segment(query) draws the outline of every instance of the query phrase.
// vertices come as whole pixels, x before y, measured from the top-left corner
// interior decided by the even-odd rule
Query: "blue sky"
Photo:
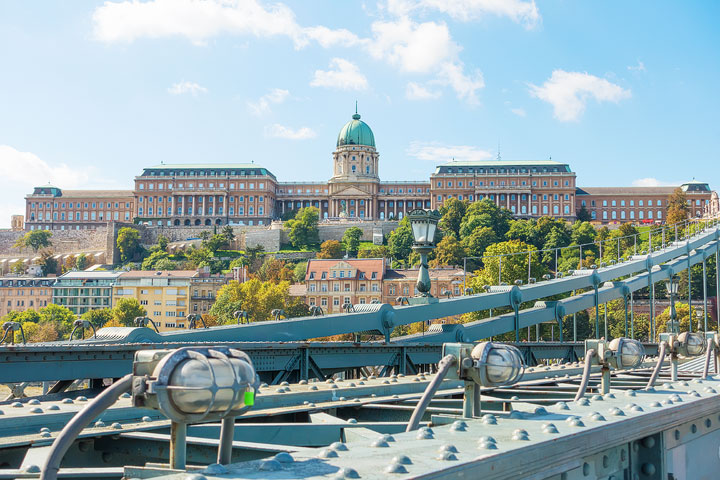
[[[270,168],[280,180],[327,180],[337,133],[353,112],[356,99],[363,119],[372,127],[381,156],[380,177],[386,180],[426,180],[436,164],[449,160],[494,158],[499,148],[504,159],[546,159],[568,162],[577,173],[579,186],[674,184],[695,177],[716,187],[720,149],[718,83],[720,72],[719,2],[527,0],[384,0],[377,2],[300,1],[296,2],[157,0],[153,1],[1,2],[0,16],[0,227],[8,225],[10,213],[24,213],[23,197],[35,185],[49,181],[63,188],[129,188],[144,166],[161,163],[254,162]]]

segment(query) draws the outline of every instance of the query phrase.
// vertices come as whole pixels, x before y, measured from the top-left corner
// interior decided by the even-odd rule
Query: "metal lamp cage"
[[[638,368],[642,362],[645,355],[645,349],[641,342],[631,339],[621,337],[612,340],[608,345],[608,349],[614,353],[613,358],[614,358],[615,368],[624,369]]]
[[[474,368],[470,370],[472,376],[478,378],[473,378],[476,382],[484,386],[502,386],[514,384],[519,380],[523,373],[525,368],[520,350],[513,346],[509,345],[490,342],[484,342],[475,346],[471,352],[471,356],[474,361]]]
[[[238,416],[248,410],[253,404],[259,381],[249,356],[243,352],[235,349],[223,348],[204,349],[182,348],[167,355],[158,364],[154,370],[153,375],[156,379],[148,389],[148,393],[156,395],[158,409],[174,422],[188,424]],[[183,378],[183,368],[188,361],[198,361],[208,374],[207,378],[196,374]],[[206,384],[197,385],[198,381]]]

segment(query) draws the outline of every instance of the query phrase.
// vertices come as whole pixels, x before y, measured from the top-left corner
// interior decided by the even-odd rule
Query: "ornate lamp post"
[[[670,320],[668,324],[668,332],[677,335],[679,332],[679,325],[677,320],[677,316],[675,306],[675,297],[677,294],[679,283],[677,277],[674,275],[672,275],[665,284],[668,296],[669,296],[671,303]]]
[[[441,217],[440,213],[436,210],[430,210],[416,209],[408,213],[408,217],[410,222],[414,239],[412,249],[420,254],[421,258],[421,262],[418,274],[416,285],[419,295],[409,299],[411,304],[421,304],[434,303],[439,300],[430,294],[431,284],[428,268],[427,260],[427,256],[435,247],[434,239],[438,223]]]

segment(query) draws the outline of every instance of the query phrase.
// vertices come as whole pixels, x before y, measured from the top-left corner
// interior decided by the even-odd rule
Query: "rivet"
[[[356,387],[356,384],[354,382],[350,382],[348,385],[348,387]]]
[[[659,402],[655,401],[654,401],[650,403],[649,406],[655,408],[661,407],[661,404]]]
[[[554,404],[556,405],[554,406],[560,410],[569,410],[569,407],[566,402],[561,401]]]
[[[42,432],[50,432],[50,429],[47,427],[43,427],[39,430],[42,434]]]
[[[318,387],[315,385],[311,385],[309,388],[309,390],[318,390]]]
[[[43,412],[42,408],[38,407],[34,407],[36,408],[32,408],[29,412],[31,413],[38,414],[43,413]]]
[[[652,393],[656,391],[654,387],[650,386],[651,387],[646,387],[644,390],[648,392]]]
[[[520,400],[518,396],[516,395],[515,395],[510,398],[511,401],[518,401]]]
[[[280,387],[276,389],[276,392],[279,393],[283,393],[285,392],[285,388],[281,387]]]
[[[493,436],[482,436],[478,439],[478,442],[497,443]]]
[[[347,400],[346,397],[340,397],[339,396],[338,401],[345,401]]]
[[[519,419],[523,418],[523,414],[520,411],[516,410],[512,410],[509,415],[509,418],[514,419]]]
[[[268,384],[263,382],[262,384],[261,382],[260,388],[267,388],[269,385]]]
[[[483,423],[489,425],[495,425],[497,424],[497,420],[495,416],[491,414],[485,414],[483,417]]]
[[[356,470],[350,467],[345,467],[340,469],[336,475],[335,478],[339,480],[348,479],[356,479],[361,477]]]
[[[41,432],[40,435],[41,437],[46,438],[51,437],[51,433],[49,432]]]
[[[651,463],[647,462],[642,465],[641,470],[644,475],[649,476],[653,475],[656,471],[656,467]]]
[[[36,399],[32,399],[27,402],[28,405],[40,405],[40,401]]]
[[[689,385],[687,381],[683,381],[679,383],[679,385],[687,387]]]
[[[324,382],[327,384],[333,384],[334,382],[335,381],[331,378],[329,379],[328,379]]]
[[[598,394],[591,396],[592,401],[602,401],[603,399],[604,398],[600,395]]]
[[[625,415],[624,411],[617,407],[613,407],[609,409],[609,411],[610,413],[615,416],[625,416]]]
[[[546,409],[544,407],[540,406],[541,407],[537,407],[534,409],[534,413],[538,415],[545,415],[548,413]]]
[[[327,459],[328,458],[336,458],[338,457],[338,453],[334,450],[330,449],[323,449],[318,453],[317,457],[319,458],[323,458]]]
[[[396,399],[400,398],[399,395],[395,394],[390,397]]]
[[[489,442],[479,442],[478,444],[478,448],[483,449],[493,450],[497,449],[497,445],[495,443]]]
[[[447,451],[442,451],[436,458],[439,460],[452,461],[457,459],[456,455],[454,453]]]
[[[259,463],[258,469],[262,471],[277,471],[282,469],[282,465],[279,461],[272,459],[267,459],[269,460],[264,460]]]
[[[22,472],[27,473],[40,473],[41,471],[40,467],[37,465],[27,465],[21,469]]]
[[[668,399],[662,401],[661,404],[664,405],[672,405],[673,403],[673,401],[672,400],[668,398]]]
[[[20,402],[13,402],[11,405],[11,407],[16,408],[22,408],[24,405]]]
[[[554,424],[550,423],[548,423],[542,425],[542,430],[544,433],[551,434],[555,434],[559,433],[557,428]]]
[[[103,421],[99,420],[93,425],[97,428],[100,428],[105,427],[105,423]]]
[[[521,441],[527,441],[529,440],[529,436],[527,431],[523,429],[516,429],[513,433],[512,440]]]
[[[692,391],[688,391],[688,395],[689,395],[693,397],[699,397],[701,396],[697,391],[693,390]]]
[[[421,430],[419,430],[416,436],[416,439],[420,440],[429,439],[433,439],[433,433]]]
[[[71,404],[75,402],[72,399],[68,398],[63,398],[65,399],[61,400],[61,403],[66,404]]]
[[[148,416],[143,416],[142,419],[142,421],[148,423],[146,422],[151,422],[152,420],[152,418]]]
[[[215,463],[207,466],[203,471],[203,473],[214,475],[220,475],[227,474],[228,470],[225,466],[220,464]]]
[[[51,405],[47,407],[48,412],[49,411],[55,411],[60,410],[60,407],[56,405]]]
[[[380,438],[372,442],[371,445],[372,447],[381,448],[389,447],[389,444],[384,439]]]
[[[86,402],[88,400],[86,396],[77,396],[75,400],[79,402]]]
[[[130,393],[126,392],[124,393],[119,397],[122,398],[126,399],[131,397]]]
[[[420,379],[416,377],[414,378],[413,379],[414,382],[419,382],[420,380]]]
[[[630,410],[634,412],[642,412],[644,411],[642,407],[638,405],[632,406]]]
[[[431,427],[425,426],[424,426],[419,429],[422,431],[423,431],[427,432],[431,434],[434,434],[434,432]]]
[[[301,385],[307,385],[308,383],[308,381],[304,379],[297,382]]]
[[[367,378],[370,380],[374,380],[378,378],[374,375],[372,375]]]
[[[397,463],[403,465],[411,465],[412,463],[411,459],[408,456],[404,455],[399,455],[394,457],[393,457],[392,461],[393,463]]]
[[[357,424],[358,423],[356,419],[354,418],[349,418],[347,421],[347,423],[353,424]]]
[[[291,463],[295,460],[294,459],[290,453],[286,452],[281,452],[274,456],[275,460],[281,463]]]
[[[576,427],[584,427],[585,425],[579,417],[571,417],[567,419],[567,423],[571,426]]]
[[[116,429],[122,429],[122,425],[118,422],[114,422],[111,426],[111,428]]]
[[[588,406],[590,403],[588,399],[583,397],[584,398],[579,399],[576,403],[581,406]]]
[[[352,401],[355,403],[361,403],[361,400],[358,398],[356,398]]]
[[[626,390],[625,393],[625,395],[630,397],[634,397],[636,396],[636,392],[633,390]]]
[[[308,406],[311,407],[316,407],[316,404],[311,402]]]
[[[714,388],[710,387],[707,387],[703,390],[708,393],[716,394],[717,392]]]
[[[458,452],[457,448],[453,445],[449,444],[443,444],[438,450],[439,452],[448,451],[446,452],[458,453]]]
[[[671,384],[669,383],[665,383],[662,385],[664,389],[674,389],[674,386]]]
[[[594,412],[589,415],[589,418],[594,421],[604,421],[606,420],[605,417],[598,412]]]
[[[330,385],[330,389],[337,389],[339,388],[338,385],[333,383],[334,384]]]
[[[454,421],[450,428],[453,431],[466,431],[467,427],[467,423],[463,421]]]
[[[614,394],[612,393],[608,393],[604,395],[603,394],[603,399],[614,399],[616,398]]]
[[[359,380],[358,385],[365,385],[365,382],[364,381],[360,381]]]
[[[205,475],[197,474],[188,474],[183,477],[183,480],[207,480],[207,477],[203,476]]]
[[[385,472],[387,473],[394,474],[400,474],[409,473],[403,464],[393,462],[385,468]]]
[[[393,436],[389,434],[383,434],[381,438],[388,442],[395,442],[395,440]]]
[[[679,395],[675,394],[674,394],[670,396],[669,399],[676,403],[679,403],[683,401],[681,397]]]

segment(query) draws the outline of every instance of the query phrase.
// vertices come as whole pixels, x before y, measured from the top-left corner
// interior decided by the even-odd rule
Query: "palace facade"
[[[134,189],[125,191],[65,191],[51,185],[36,188],[26,199],[25,229],[92,229],[112,221],[132,222],[161,226],[266,225],[274,220],[286,218],[299,208],[312,206],[318,208],[322,220],[383,220],[400,219],[415,208],[438,209],[451,197],[472,202],[487,198],[521,218],[554,217],[573,221],[582,207],[596,223],[662,222],[666,216],[667,196],[677,187],[577,187],[575,173],[568,164],[550,160],[515,160],[453,161],[438,165],[427,181],[380,181],[380,157],[371,128],[355,113],[339,132],[332,158],[331,176],[327,182],[280,182],[268,169],[253,163],[223,164],[162,164],[146,168],[134,180]],[[693,181],[680,185],[687,195],[692,217],[697,217],[717,213],[719,201],[707,183]]]

